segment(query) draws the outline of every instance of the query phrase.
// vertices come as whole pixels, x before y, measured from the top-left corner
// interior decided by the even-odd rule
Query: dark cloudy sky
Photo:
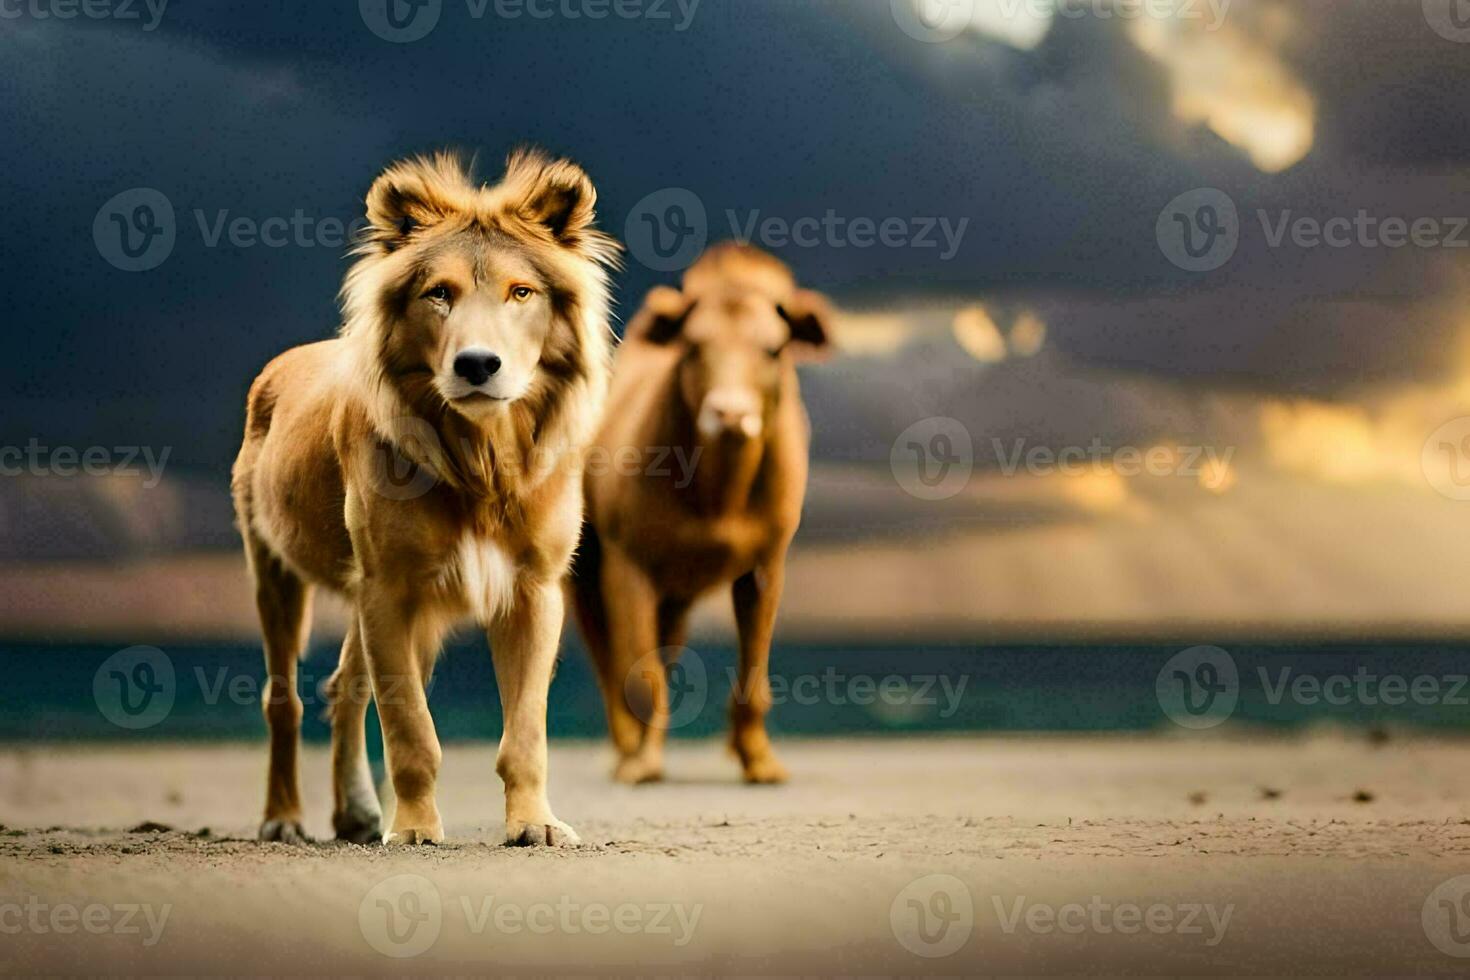
[[[590,0],[554,0],[552,18],[474,16],[470,0],[445,0],[433,31],[413,43],[389,43],[371,30],[357,0],[173,0],[152,30],[143,0],[140,20],[43,17],[55,0],[25,0],[21,17],[0,20],[0,164],[11,205],[0,236],[8,305],[0,373],[0,443],[169,444],[179,465],[221,473],[233,453],[244,391],[257,368],[283,347],[331,334],[344,257],[334,242],[274,247],[207,242],[219,218],[354,219],[370,180],[389,159],[446,145],[475,150],[488,177],[511,145],[530,140],[582,161],[600,187],[603,225],[621,238],[634,205],[666,187],[690,189],[708,212],[711,238],[728,235],[727,216],[882,218],[969,220],[954,256],[919,247],[779,247],[805,280],[860,310],[998,299],[1031,304],[1045,315],[1054,346],[1082,361],[1176,378],[1321,394],[1441,372],[1470,321],[1465,300],[1470,248],[1272,248],[1255,214],[1448,218],[1470,214],[1470,26],[1458,41],[1433,0],[1234,0],[1217,30],[1140,35],[1119,18],[1057,17],[1034,48],[997,39],[1010,25],[992,20],[945,43],[922,43],[901,30],[889,0],[702,0],[683,29],[679,0],[666,0],[671,18],[568,19]],[[1188,272],[1170,263],[1156,233],[1162,209],[1177,196],[1202,186],[1224,190],[1241,212],[1238,254],[1216,272]],[[165,262],[146,272],[120,271],[98,251],[92,228],[105,201],[139,186],[159,191],[175,209],[176,241]],[[634,259],[618,284],[624,312],[665,275]],[[1283,166],[1281,147],[1305,119],[1308,147]],[[979,0],[986,9],[1021,10],[1030,0]]]

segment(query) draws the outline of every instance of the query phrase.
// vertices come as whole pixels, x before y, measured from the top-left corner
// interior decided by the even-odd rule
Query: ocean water
[[[774,705],[769,726],[779,734],[817,736],[913,732],[1145,732],[1187,728],[1292,729],[1320,724],[1470,732],[1470,647],[1446,643],[1333,645],[1239,644],[1190,650],[1185,643],[1094,646],[883,643],[777,646],[772,663]],[[237,645],[139,647],[0,644],[6,679],[0,690],[0,741],[253,740],[265,735],[259,699],[265,671],[258,647]],[[498,739],[501,715],[489,652],[482,638],[463,637],[445,650],[434,676],[429,698],[441,738],[448,741]],[[736,657],[729,646],[699,646],[686,654],[673,674],[671,738],[708,738],[724,729]],[[605,732],[602,701],[586,654],[572,638],[565,646],[550,698],[549,729],[554,737],[601,737]],[[328,736],[320,685],[334,669],[336,647],[314,647],[301,665],[300,692],[306,705],[305,739],[323,742]]]

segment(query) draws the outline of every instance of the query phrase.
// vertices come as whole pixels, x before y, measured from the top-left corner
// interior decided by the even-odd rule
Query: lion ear
[[[628,339],[638,339],[652,344],[663,345],[670,343],[682,333],[683,327],[694,307],[696,301],[675,289],[664,286],[658,286],[651,290],[638,313],[629,324],[625,334]]]
[[[393,164],[374,182],[366,197],[366,216],[368,224],[364,234],[368,242],[377,244],[388,252],[405,244],[418,229],[434,224],[452,211],[454,197],[472,189],[467,167],[461,158],[451,153],[442,153],[431,157],[419,157]]]
[[[505,183],[512,191],[512,206],[522,219],[546,228],[557,241],[569,247],[578,247],[595,221],[596,190],[590,178],[580,166],[568,160],[552,160],[534,150],[521,150],[511,156],[507,164]]]

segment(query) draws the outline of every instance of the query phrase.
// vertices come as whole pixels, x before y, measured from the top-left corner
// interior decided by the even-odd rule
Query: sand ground
[[[578,851],[518,851],[499,846],[501,798],[490,745],[449,746],[439,794],[451,838],[444,847],[404,850],[325,844],[302,848],[252,842],[265,767],[263,746],[47,747],[0,751],[0,969],[8,973],[487,973],[990,974],[1125,973],[1233,975],[1457,973],[1470,964],[1470,884],[1452,880],[1470,872],[1470,743],[1402,738],[1375,748],[1357,736],[1324,732],[1300,738],[906,738],[786,743],[794,781],[783,788],[745,788],[716,743],[678,743],[671,752],[668,783],[632,789],[609,784],[607,750],[591,743],[553,745],[553,803],[588,843]],[[327,754],[311,748],[304,761],[312,833],[327,834]],[[175,829],[130,830],[149,820]]]

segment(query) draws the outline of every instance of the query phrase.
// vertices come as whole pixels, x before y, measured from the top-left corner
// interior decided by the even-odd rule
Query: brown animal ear
[[[551,160],[535,150],[520,150],[511,156],[507,164],[505,183],[512,191],[512,206],[523,220],[546,227],[556,240],[569,247],[578,247],[595,220],[596,190],[591,180],[582,168],[569,160]]]
[[[808,290],[796,290],[786,302],[778,306],[779,313],[789,326],[791,337],[790,343],[794,352],[814,359],[824,357],[831,353],[833,347],[831,325],[833,319],[830,303],[822,294]]]
[[[436,223],[452,210],[454,198],[472,188],[467,168],[461,158],[451,153],[442,153],[431,157],[421,157],[394,163],[374,182],[366,198],[366,215],[368,224],[361,236],[366,243],[378,245],[390,252],[404,244],[417,229]]]
[[[660,345],[670,343],[679,335],[695,303],[693,299],[675,289],[664,286],[658,286],[651,290],[645,299],[643,306],[628,326],[625,336]]]

